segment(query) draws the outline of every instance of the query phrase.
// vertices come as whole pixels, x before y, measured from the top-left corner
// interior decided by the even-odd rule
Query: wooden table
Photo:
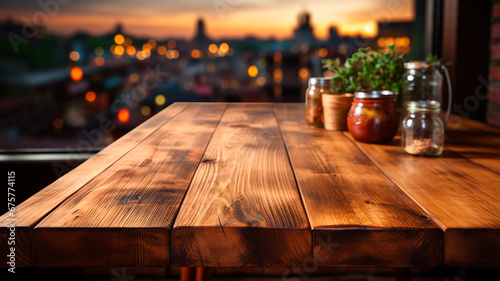
[[[441,265],[500,269],[500,129],[470,120],[455,118],[448,127],[445,153],[439,158],[414,157],[404,153],[397,139],[385,146],[355,142],[348,133],[329,131],[305,125],[304,104],[176,103],[156,115],[20,205],[16,209],[16,266],[59,267],[128,266],[238,267],[251,266],[282,267],[315,265],[320,267],[353,266],[426,267]],[[3,238],[0,245],[0,264],[5,268],[10,247]],[[2,236],[9,237],[9,212],[0,218]]]

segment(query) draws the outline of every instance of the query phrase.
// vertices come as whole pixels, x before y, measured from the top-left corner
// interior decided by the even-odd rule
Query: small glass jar
[[[313,77],[309,79],[308,89],[306,91],[306,122],[310,125],[318,127],[324,127],[324,118],[322,102],[322,94],[334,94],[336,90],[334,86],[334,81],[332,77]]]
[[[444,145],[444,124],[440,116],[440,111],[441,105],[438,101],[430,100],[424,100],[420,101],[411,101],[407,102],[406,112],[407,113],[402,123],[402,148],[409,154],[423,156],[438,156],[442,154]]]
[[[355,92],[354,97],[354,101],[348,114],[348,129],[352,136],[358,141],[369,143],[384,143],[392,140],[397,132],[399,125],[399,115],[396,110],[396,105],[395,101],[397,96],[397,92],[387,91],[373,91],[369,92]]]
[[[400,99],[400,108],[405,109],[409,101],[430,100],[438,101],[442,105],[447,103],[447,107],[442,109],[443,113],[441,117],[444,122],[448,120],[451,110],[452,101],[450,80],[447,68],[439,62],[411,61],[404,64],[405,72],[403,75],[403,87]],[[446,75],[448,88],[447,99],[443,96],[443,77],[442,72]],[[403,118],[406,114],[405,110],[401,110],[401,117]]]

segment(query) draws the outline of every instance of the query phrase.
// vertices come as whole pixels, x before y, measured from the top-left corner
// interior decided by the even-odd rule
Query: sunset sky
[[[127,34],[158,39],[169,37],[179,37],[190,39],[195,35],[196,20],[201,17],[205,19],[207,35],[213,39],[228,38],[240,38],[251,35],[261,38],[274,37],[278,39],[290,38],[297,23],[297,15],[304,10],[310,12],[316,37],[326,38],[328,26],[337,25],[341,33],[351,35],[364,29],[378,21],[412,21],[414,16],[414,0],[247,0],[184,0],[180,1],[160,0],[144,0],[140,1],[124,0],[65,0],[66,4],[59,5],[57,13],[48,15],[47,29],[52,32],[67,35],[81,30],[94,35],[110,33],[118,22],[122,23]],[[0,5],[0,20],[5,20],[8,16],[17,21],[24,17],[33,22],[34,15],[45,10],[38,4],[38,0],[16,0],[14,1],[3,1]]]

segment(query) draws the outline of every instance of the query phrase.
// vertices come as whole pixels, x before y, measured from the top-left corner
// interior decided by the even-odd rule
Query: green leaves
[[[400,92],[403,84],[402,77],[404,70],[404,63],[403,54],[395,50],[395,45],[388,45],[386,51],[378,50],[377,52],[371,51],[370,47],[364,48],[360,48],[358,52],[353,54],[351,58],[347,59],[345,65],[341,67],[339,58],[335,60],[328,59],[322,60],[323,67],[333,71],[337,74],[333,79],[336,81],[339,88],[339,93],[344,93],[357,91],[388,90]]]

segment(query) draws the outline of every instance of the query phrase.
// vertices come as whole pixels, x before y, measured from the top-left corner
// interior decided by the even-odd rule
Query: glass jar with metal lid
[[[407,102],[411,101],[426,100],[431,100],[438,101],[442,105],[444,104],[443,89],[443,76],[440,71],[444,73],[447,79],[448,91],[447,108],[442,110],[447,113],[442,116],[442,120],[446,123],[450,115],[452,101],[450,80],[447,68],[440,62],[411,61],[404,64],[405,69],[405,73],[403,76],[403,86],[400,103],[401,109],[405,109]],[[403,118],[406,114],[405,110],[401,111]]]
[[[384,143],[392,140],[397,132],[399,125],[399,115],[396,110],[396,105],[395,101],[397,96],[397,92],[387,91],[372,91],[368,92],[354,92],[354,101],[348,114],[348,127],[349,131],[356,140],[369,143]]]
[[[322,94],[334,94],[336,90],[334,86],[334,81],[332,77],[311,77],[309,80],[309,85],[306,91],[306,122],[310,125],[320,127],[324,127],[324,120],[322,100]]]
[[[408,101],[406,109],[407,113],[402,123],[402,147],[408,154],[424,156],[438,156],[442,154],[444,145],[444,125],[439,114],[440,112],[441,105],[438,101],[430,100],[424,100],[422,101]]]

